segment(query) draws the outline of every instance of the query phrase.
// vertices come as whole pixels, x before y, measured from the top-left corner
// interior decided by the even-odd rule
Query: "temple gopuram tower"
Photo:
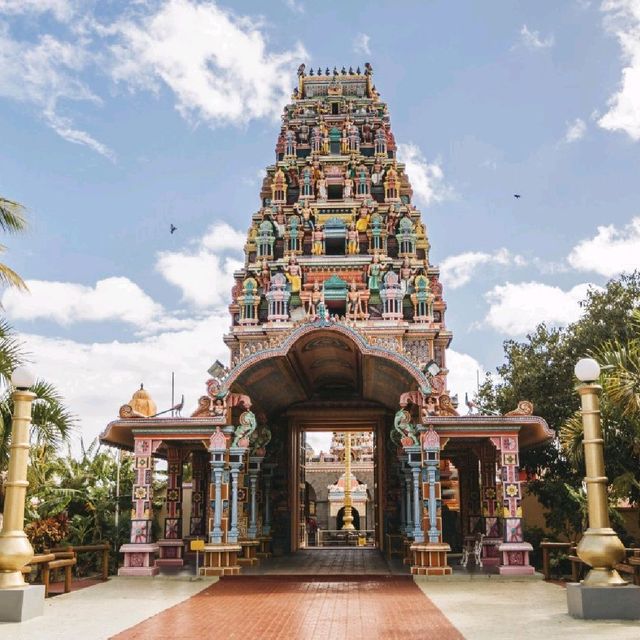
[[[131,540],[123,546],[125,575],[153,575],[162,565],[182,565],[190,540],[204,540],[204,575],[227,575],[268,558],[272,551],[294,552],[306,546],[305,467],[308,455],[304,435],[310,431],[368,434],[375,479],[371,488],[376,547],[408,547],[413,574],[445,575],[452,572],[446,557],[452,546],[499,573],[532,573],[527,556],[532,547],[523,540],[519,450],[548,441],[552,434],[527,401],[506,416],[459,415],[448,393],[446,351],[453,337],[445,322],[446,307],[437,267],[430,262],[427,228],[415,204],[407,169],[397,158],[389,111],[375,88],[370,64],[363,69],[308,69],[301,64],[290,104],[284,108],[273,164],[268,165],[260,193],[260,208],[251,216],[242,268],[234,273],[229,330],[223,339],[230,350],[229,366],[218,362],[210,368],[205,391],[191,417],[146,415],[130,404],[120,408],[120,419],[108,424],[101,441],[135,452],[136,475]],[[167,506],[160,539],[153,541],[151,501],[153,466],[157,457],[168,460]],[[190,514],[182,513],[182,477],[185,465],[190,465],[193,488]]]
[[[367,64],[364,71],[308,71],[302,64],[291,103],[285,107],[275,151],[275,164],[268,166],[260,194],[262,207],[253,215],[245,250],[245,266],[236,275],[231,308],[233,328],[225,340],[231,350],[232,368],[250,354],[285,340],[296,326],[320,319],[357,329],[371,345],[379,345],[402,355],[423,369],[428,362],[436,362],[439,375],[433,376],[430,385],[438,396],[446,391],[445,351],[452,337],[445,324],[445,305],[437,267],[429,264],[429,242],[420,211],[412,204],[412,190],[403,164],[398,162],[387,104],[381,101],[372,81],[372,68]],[[349,393],[352,389],[332,389],[331,393]]]

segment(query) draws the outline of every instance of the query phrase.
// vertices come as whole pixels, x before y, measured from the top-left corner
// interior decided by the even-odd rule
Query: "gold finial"
[[[157,412],[157,407],[150,395],[144,388],[143,382],[140,385],[140,389],[135,392],[128,404],[134,412],[145,417],[149,417],[155,415]]]

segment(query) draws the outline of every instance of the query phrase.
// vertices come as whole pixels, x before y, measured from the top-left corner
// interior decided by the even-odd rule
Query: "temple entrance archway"
[[[385,504],[388,481],[387,466],[387,443],[401,394],[422,389],[426,381],[421,371],[407,358],[386,348],[371,344],[364,336],[346,325],[321,322],[297,328],[282,345],[249,357],[234,370],[228,389],[235,393],[250,393],[254,411],[263,415],[274,436],[274,441],[266,454],[279,470],[274,478],[276,488],[273,507],[275,546],[284,552],[294,552],[308,545],[308,504],[305,481],[306,431],[330,431],[355,433],[372,432],[375,445],[373,452],[374,480],[373,487],[368,487],[371,497],[376,546],[382,550],[388,525],[385,519]],[[282,534],[286,523],[287,535]]]

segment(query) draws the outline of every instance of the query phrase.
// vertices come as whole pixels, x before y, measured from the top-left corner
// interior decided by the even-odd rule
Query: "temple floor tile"
[[[423,595],[410,576],[322,576],[311,578],[292,576],[241,576],[224,579],[189,599],[115,636],[113,640],[139,640],[166,637],[176,640],[203,638],[237,639],[258,638],[262,640],[296,639],[333,640],[339,638],[354,640],[376,639],[421,640],[458,640],[464,638],[431,601]]]

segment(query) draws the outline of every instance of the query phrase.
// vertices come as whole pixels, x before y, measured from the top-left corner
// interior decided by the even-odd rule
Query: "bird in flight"
[[[521,196],[520,194],[514,194],[514,198],[518,199],[522,197]]]
[[[172,224],[170,226],[170,234],[174,234],[174,233],[177,229],[177,227]]]

